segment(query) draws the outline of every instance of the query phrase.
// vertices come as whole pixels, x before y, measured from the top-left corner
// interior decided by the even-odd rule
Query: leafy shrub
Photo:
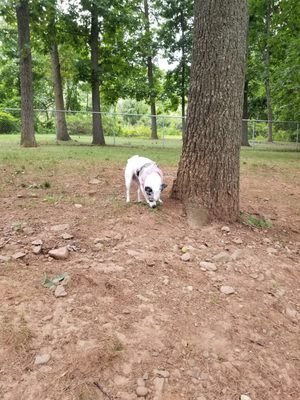
[[[67,115],[67,124],[70,135],[92,135],[92,114],[73,114],[71,115]],[[112,115],[108,115],[102,114],[102,121],[104,133],[105,136],[113,136],[115,131],[115,135],[118,136],[120,132],[120,127],[116,121],[114,122]]]
[[[0,111],[0,134],[6,134],[15,132],[19,130],[19,124],[17,118],[16,118],[12,115],[6,112],[2,111]]]

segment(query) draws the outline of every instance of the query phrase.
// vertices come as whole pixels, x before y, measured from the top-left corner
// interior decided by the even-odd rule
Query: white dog
[[[147,202],[151,208],[155,208],[157,205],[157,203],[162,203],[162,200],[160,198],[161,193],[167,185],[163,183],[163,173],[158,167],[155,162],[145,157],[141,157],[136,155],[128,159],[125,171],[125,181],[127,198],[127,202],[130,202],[130,188],[133,179],[137,183],[138,187],[137,193],[138,201],[141,202],[140,196],[140,192],[142,192]]]

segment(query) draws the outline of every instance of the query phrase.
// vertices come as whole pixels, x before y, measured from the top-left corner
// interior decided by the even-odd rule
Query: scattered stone
[[[103,239],[99,238],[95,238],[94,240],[94,244],[102,243],[103,241]]]
[[[285,312],[288,317],[293,320],[296,320],[298,317],[299,313],[294,309],[290,307],[286,307],[286,308]]]
[[[191,260],[191,256],[190,253],[185,253],[180,257],[182,261],[186,262]]]
[[[156,377],[153,382],[154,384],[154,393],[153,400],[162,400],[163,391],[165,382],[165,379],[160,377]]]
[[[231,257],[229,253],[224,251],[217,254],[218,255],[213,256],[213,260],[216,262],[226,262],[231,261]]]
[[[19,259],[24,258],[26,255],[26,253],[22,252],[18,252],[12,255],[12,258],[16,260]]]
[[[136,393],[138,397],[144,397],[148,394],[148,390],[147,388],[142,386],[138,386],[136,389]]]
[[[53,258],[59,260],[64,260],[68,258],[69,252],[67,248],[68,247],[61,247],[61,248],[50,250],[48,254]]]
[[[89,184],[96,185],[100,183],[100,180],[96,179],[97,178],[92,178],[89,182]]]
[[[238,249],[236,250],[235,250],[231,256],[232,260],[235,261],[242,259],[245,257],[245,251],[242,249]]]
[[[71,234],[67,233],[64,233],[60,236],[65,240],[70,240],[74,238],[75,237]]]
[[[168,378],[170,377],[170,373],[166,370],[157,370],[155,371],[157,375],[164,378]]]
[[[54,293],[56,297],[63,297],[67,296],[67,292],[65,290],[64,286],[60,285],[59,284],[56,288]]]
[[[225,294],[226,295],[234,294],[235,293],[235,289],[229,286],[221,286],[220,289],[221,293]]]
[[[186,293],[191,293],[193,290],[193,286],[186,286],[188,287],[183,287],[183,292]]]
[[[238,244],[243,244],[243,240],[240,238],[236,238],[232,240],[233,243]]]
[[[222,232],[229,233],[230,232],[230,228],[227,226],[223,226],[221,229]]]
[[[33,246],[42,246],[43,243],[41,239],[36,239],[38,240],[35,240],[31,242]]]
[[[216,265],[215,264],[211,262],[201,261],[199,264],[202,270],[207,271],[207,270],[212,271],[216,271],[217,269]]]
[[[144,387],[145,387],[145,382],[143,378],[138,378],[136,382],[137,384],[137,386]]]
[[[143,376],[144,381],[145,380],[148,380],[149,378],[149,374],[146,372]]]
[[[75,208],[77,208],[78,209],[83,207],[82,204],[74,204]]]
[[[40,254],[41,254],[42,250],[42,246],[40,244],[39,246],[35,245],[36,246],[32,246],[32,252],[37,255]]]
[[[0,263],[2,262],[4,262],[2,263],[7,262],[11,260],[11,257],[9,256],[4,256],[0,255]]]
[[[49,362],[51,358],[50,354],[44,354],[36,356],[34,364],[36,365],[40,365],[45,364]]]
[[[278,250],[274,248],[270,247],[267,248],[267,252],[269,255],[273,255],[278,253]]]
[[[103,250],[104,246],[104,244],[100,242],[99,242],[95,244],[95,249],[101,251],[99,250]]]
[[[187,253],[189,251],[189,247],[187,246],[183,246],[181,249],[182,253]]]
[[[55,232],[64,231],[68,230],[70,226],[68,225],[70,224],[61,224],[57,225],[51,226],[50,230]]]
[[[272,242],[271,239],[267,238],[263,238],[263,243],[268,244],[270,244]]]
[[[251,400],[251,398],[247,395],[244,394],[240,396],[240,400]]]
[[[155,262],[152,260],[147,260],[146,262],[147,266],[151,267],[155,266]]]

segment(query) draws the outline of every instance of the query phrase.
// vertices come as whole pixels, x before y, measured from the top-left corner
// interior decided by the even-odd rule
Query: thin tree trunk
[[[95,4],[92,6],[91,17],[91,36],[90,40],[91,54],[91,64],[92,72],[91,76],[92,96],[92,109],[93,113],[92,117],[93,121],[93,126],[92,135],[93,137],[92,144],[97,145],[105,145],[105,142],[101,115],[100,94],[99,85],[100,87],[99,70],[99,26],[97,6]]]
[[[20,63],[20,76],[21,98],[21,120],[22,124],[21,135],[21,146],[26,147],[36,147],[37,145],[35,138],[34,121],[33,100],[32,77],[32,63],[30,41],[29,13],[28,8],[28,0],[20,0],[16,7],[16,11],[18,30],[19,59]]]
[[[273,118],[272,101],[271,97],[270,78],[270,50],[269,45],[270,47],[270,31],[271,15],[272,9],[271,0],[267,1],[266,24],[266,46],[264,54],[265,70],[265,85],[267,105],[268,128],[268,142],[273,142],[273,129],[272,122]]]
[[[152,51],[152,44],[148,45],[147,68],[147,72],[148,80],[150,95],[151,120],[151,139],[156,140],[158,139],[157,129],[156,108],[156,97],[154,91],[155,91],[154,84],[153,68]],[[146,22],[146,32],[149,41],[150,39],[150,28],[149,9],[148,0],[144,0],[144,10]]]
[[[250,146],[248,138],[248,120],[249,116],[248,111],[248,87],[249,81],[247,80],[245,80],[244,91],[243,110],[242,132],[241,135],[241,145],[244,146]]]
[[[178,172],[172,188],[172,196],[183,201],[189,216],[194,214],[190,211],[195,209],[204,223],[214,217],[221,220],[234,221],[239,218],[239,157],[241,124],[243,108],[243,96],[246,48],[247,0],[217,0],[210,2],[203,0],[196,0],[194,8],[195,12],[194,34],[191,79],[188,106],[186,132],[183,144],[183,149]]]
[[[51,51],[52,68],[53,82],[55,99],[56,115],[56,136],[57,140],[65,141],[72,140],[68,133],[65,115],[65,111],[63,94],[63,90],[61,74],[58,49],[57,43],[53,43]]]

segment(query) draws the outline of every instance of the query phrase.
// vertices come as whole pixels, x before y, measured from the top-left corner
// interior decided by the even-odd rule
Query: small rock
[[[286,314],[290,319],[295,320],[296,320],[298,316],[298,312],[294,309],[290,307],[286,307],[286,311],[285,309]]]
[[[0,255],[0,264],[2,262],[6,262],[10,261],[11,257],[9,256],[4,256]]]
[[[240,396],[240,400],[251,400],[251,398],[247,395],[244,394]]]
[[[136,389],[136,393],[138,397],[144,397],[148,394],[148,390],[147,388],[142,386],[138,386]]]
[[[67,233],[64,233],[60,236],[65,240],[70,240],[74,238],[75,237],[71,234]]]
[[[229,286],[221,286],[220,289],[221,293],[225,294],[226,295],[234,294],[235,293],[235,289]]]
[[[99,250],[99,251],[103,249],[104,248],[104,244],[100,242],[99,242],[95,244],[95,249]]]
[[[42,252],[42,248],[41,244],[40,246],[34,245],[36,246],[32,246],[32,252],[37,255],[41,253]]]
[[[35,240],[31,242],[33,246],[42,246],[43,243],[41,239],[36,239],[38,240]]]
[[[50,354],[42,354],[44,355],[40,355],[36,356],[34,364],[37,365],[45,364],[48,363],[51,358]]]
[[[230,232],[230,228],[227,226],[223,226],[221,229],[222,232],[229,233]]]
[[[278,250],[274,248],[270,247],[268,247],[267,249],[267,253],[270,255],[279,253],[278,252]]]
[[[99,238],[95,238],[94,240],[94,244],[102,243],[103,241],[103,239]]]
[[[217,268],[215,264],[210,262],[201,261],[199,264],[202,270],[203,268],[203,270],[216,271],[217,269]]]
[[[238,250],[235,250],[231,256],[232,260],[236,261],[244,258],[245,256],[245,251],[241,249],[236,249]]]
[[[83,207],[82,204],[74,204],[75,208],[77,208],[78,209]]]
[[[69,228],[69,224],[61,224],[57,225],[51,226],[50,230],[55,232],[68,230]]]
[[[18,252],[12,255],[12,258],[16,260],[19,259],[24,258],[26,255],[26,253],[22,252]]]
[[[166,370],[157,370],[156,373],[157,375],[164,378],[168,378],[170,377],[170,373]]]
[[[145,380],[148,380],[149,379],[149,375],[147,371],[143,376],[144,381]]]
[[[50,250],[48,254],[53,258],[59,260],[64,260],[68,258],[69,252],[67,248],[68,247],[61,247],[61,248]]]
[[[137,386],[144,387],[145,387],[145,382],[143,378],[138,378],[136,382],[137,384]]]
[[[186,262],[191,260],[191,256],[190,253],[185,253],[180,257],[181,259],[181,260]]]
[[[162,400],[163,392],[165,381],[165,379],[160,377],[156,377],[153,381],[154,385],[154,393],[153,400]]]
[[[186,293],[191,293],[193,290],[193,286],[186,286],[188,287],[183,287],[183,292]]]
[[[95,185],[100,183],[100,180],[96,179],[97,178],[92,178],[89,182],[89,184]]]
[[[189,247],[185,246],[184,245],[181,249],[182,253],[185,253],[189,251]]]
[[[221,252],[217,254],[218,255],[213,256],[213,260],[216,262],[227,262],[231,260],[231,257],[229,253],[227,252]]]
[[[54,293],[56,297],[63,297],[67,296],[67,292],[65,290],[64,286],[60,285],[59,284],[56,288]]]
[[[268,244],[270,244],[272,242],[271,239],[267,238],[263,238],[263,243]]]

